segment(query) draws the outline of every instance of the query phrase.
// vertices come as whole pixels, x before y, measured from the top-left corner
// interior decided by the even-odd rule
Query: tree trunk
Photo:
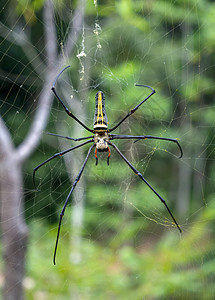
[[[24,221],[23,199],[22,178],[22,172],[20,164],[17,164],[16,160],[8,156],[5,161],[5,166],[1,167],[0,179],[1,199],[1,218],[2,226],[3,246],[4,268],[4,287],[3,294],[4,300],[23,300],[23,290],[22,283],[24,275],[26,246],[28,234],[27,226]]]
[[[23,291],[22,282],[24,274],[26,245],[27,241],[28,233],[27,227],[24,221],[23,199],[22,178],[22,173],[21,164],[17,161],[10,134],[7,129],[2,120],[0,118],[0,142],[1,146],[0,151],[0,162],[1,160],[0,179],[1,223],[3,242],[4,272],[4,285],[3,294],[4,300],[23,300]]]

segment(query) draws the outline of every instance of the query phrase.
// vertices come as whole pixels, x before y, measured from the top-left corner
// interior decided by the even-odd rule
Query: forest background
[[[0,6],[0,83],[1,87],[0,106],[0,182],[2,254],[0,280],[2,299],[182,299],[215,299],[214,280],[215,276],[214,251],[215,190],[214,186],[215,170],[214,134],[215,130],[214,80],[215,74],[215,3],[209,0],[181,1],[174,0],[152,1],[111,0],[101,1],[2,0]],[[67,115],[50,90],[54,81],[61,68],[71,65],[61,76],[57,82],[56,89],[71,111],[91,129],[95,108],[95,93],[101,89],[106,95],[106,109],[110,126],[114,124],[150,93],[148,89],[136,87],[135,83],[151,85],[157,92],[147,101],[113,133],[141,135],[147,134],[177,139],[183,149],[184,156],[180,160],[177,145],[161,140],[121,141],[115,142],[122,152],[164,198],[183,230],[181,235],[167,212],[165,207],[146,185],[133,173],[112,148],[109,167],[104,154],[99,155],[99,164],[95,166],[95,156],[91,155],[63,219],[56,266],[52,261],[60,211],[87,153],[89,146],[85,146],[53,160],[39,169],[36,175],[36,182],[40,191],[36,191],[32,182],[33,169],[54,154],[77,144],[77,142],[51,135],[50,133],[76,138],[89,135],[80,125]]]

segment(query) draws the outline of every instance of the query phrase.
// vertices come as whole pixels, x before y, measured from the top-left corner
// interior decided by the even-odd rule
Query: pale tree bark
[[[22,180],[22,171],[20,163],[16,158],[15,149],[12,142],[10,134],[2,120],[0,118],[0,142],[1,146],[0,155],[1,164],[0,173],[0,190],[1,212],[1,227],[3,239],[4,276],[5,283],[4,284],[4,300],[22,299],[22,280],[24,273],[24,266],[25,254],[28,231],[24,220]]]
[[[52,0],[46,0],[44,7],[44,29],[45,41],[46,61],[44,65],[44,84],[37,105],[32,123],[27,135],[21,144],[16,148],[13,143],[11,135],[0,115],[0,180],[1,226],[3,241],[4,273],[4,279],[3,300],[20,300],[24,299],[23,286],[23,279],[25,272],[25,258],[28,236],[28,230],[25,222],[24,215],[23,201],[24,197],[23,190],[23,179],[22,170],[23,164],[33,152],[39,143],[42,133],[46,126],[50,112],[53,100],[53,96],[51,91],[51,87],[59,68],[58,62],[62,64],[65,57],[57,53],[57,39],[54,18],[54,9]],[[80,31],[80,25],[84,15],[83,7],[78,6],[74,14],[76,17],[73,21],[73,27],[69,29],[68,38],[68,45],[65,49],[66,56],[69,56],[73,49]],[[33,64],[33,58],[28,62]],[[24,47],[19,40],[17,43]],[[29,41],[29,48],[31,47]],[[73,45],[71,42],[73,39]]]
[[[188,147],[184,150],[184,154],[183,163],[179,164],[178,181],[177,204],[176,206],[178,214],[179,215],[184,218],[187,214],[189,210],[191,191],[192,174],[192,170],[189,166],[188,159],[191,155],[193,150],[191,146],[188,143]],[[189,82],[189,78],[191,77],[191,71],[189,67],[189,63],[188,52],[187,48],[184,47],[182,62],[183,67],[181,75],[181,81],[183,85],[185,82]],[[193,36],[192,32],[192,28],[190,24],[185,22],[182,26],[182,39],[183,45],[187,45],[187,37],[189,37],[189,45],[188,44],[190,51],[193,47],[193,41],[190,37]],[[181,120],[180,129],[182,135],[188,131],[192,132],[192,123],[188,119],[189,114],[186,110],[186,116]],[[181,100],[180,107],[180,114],[182,114],[187,108],[183,105]]]

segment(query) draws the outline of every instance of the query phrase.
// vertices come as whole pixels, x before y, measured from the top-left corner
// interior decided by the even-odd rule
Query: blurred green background
[[[77,143],[49,135],[48,132],[76,138],[89,135],[73,119],[68,117],[55,98],[39,143],[23,165],[24,213],[29,231],[26,260],[26,273],[23,281],[26,299],[207,299],[215,299],[215,257],[214,229],[215,209],[214,168],[215,162],[214,139],[215,125],[214,85],[215,69],[215,3],[209,0],[187,1],[168,0],[158,1],[111,0],[103,1],[72,1],[58,0],[53,2],[56,38],[53,42],[61,59],[51,63],[56,67],[56,75],[65,65],[72,65],[61,76],[56,87],[71,111],[92,129],[95,105],[94,98],[97,91],[102,90],[106,97],[106,109],[110,127],[149,94],[149,90],[135,87],[135,83],[151,85],[157,93],[113,133],[141,135],[147,134],[178,139],[184,153],[183,159],[178,159],[178,149],[175,144],[162,141],[116,141],[117,145],[123,153],[165,199],[183,230],[181,236],[160,200],[132,172],[112,148],[109,168],[106,163],[106,154],[99,155],[99,164],[95,167],[95,159],[92,153],[63,220],[57,258],[57,265],[53,267],[52,258],[60,211],[90,146],[85,146],[47,164],[36,173],[36,181],[41,192],[35,192],[32,182],[33,168],[57,152],[73,146]],[[0,45],[1,57],[0,81],[1,87],[0,112],[16,148],[25,139],[37,109],[41,92],[47,82],[45,78],[48,61],[45,32],[44,0],[2,1],[0,5],[1,21]],[[70,30],[73,30],[74,46],[69,56],[65,50]]]

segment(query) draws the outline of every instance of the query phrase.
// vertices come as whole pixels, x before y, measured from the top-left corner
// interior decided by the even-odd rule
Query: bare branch
[[[80,32],[83,28],[84,19],[85,5],[85,0],[79,0],[78,3],[78,5],[74,13],[73,15],[72,13],[72,20],[73,18],[72,26],[70,29],[69,33],[64,46],[64,53],[62,54],[61,55],[59,59],[60,63],[60,65],[62,65],[65,58],[69,57],[73,50],[79,36]]]
[[[8,28],[6,25],[1,22],[0,23],[0,36],[1,36],[12,44],[16,44],[21,47],[23,51],[28,59],[29,63],[26,67],[27,69],[29,64],[30,65],[31,65],[36,73],[41,75],[42,74],[44,70],[44,66],[42,61],[35,48],[28,38],[22,27],[18,25],[12,29]],[[21,76],[17,76],[16,81],[19,77]]]
[[[46,126],[52,103],[53,99],[53,96],[50,88],[53,82],[56,75],[57,69],[56,64],[57,60],[61,66],[63,64],[65,57],[60,54],[60,60],[57,56],[57,40],[55,26],[53,0],[46,0],[44,8],[44,17],[45,39],[45,43],[47,58],[47,70],[46,70],[44,86],[39,98],[38,105],[35,115],[27,136],[21,145],[16,149],[17,156],[21,162],[25,160],[31,154],[38,144],[40,140],[42,132]],[[82,24],[84,19],[85,0],[80,0],[77,7],[73,17],[73,25],[69,33],[65,46],[64,53],[67,58],[70,54],[73,49],[78,37],[79,33],[82,28]]]
[[[44,8],[44,17],[45,39],[45,46],[47,57],[47,70],[46,70],[44,86],[39,98],[38,105],[35,115],[27,136],[21,145],[17,149],[16,154],[21,162],[25,160],[33,151],[40,141],[41,135],[43,131],[46,126],[52,103],[53,99],[53,96],[50,88],[55,77],[56,73],[56,67],[55,67],[57,56],[56,36],[54,16],[53,0],[46,0]]]
[[[3,120],[0,115],[0,146],[1,144],[0,151],[0,158],[2,162],[2,157],[4,160],[5,155],[7,155],[8,151],[11,155],[14,151],[14,149],[10,133],[5,125]]]
[[[45,46],[47,58],[47,62],[48,68],[52,66],[52,65],[56,66],[57,52],[57,38],[55,25],[54,12],[53,0],[46,0],[44,8],[44,19],[45,39]]]

